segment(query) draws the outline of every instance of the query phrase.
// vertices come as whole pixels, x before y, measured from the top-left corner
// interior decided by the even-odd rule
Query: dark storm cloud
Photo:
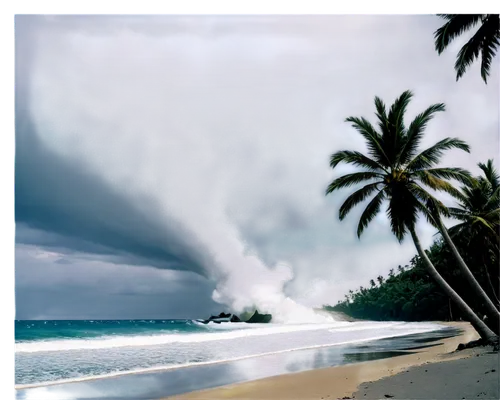
[[[118,265],[103,261],[99,257],[75,253],[70,255],[46,251],[34,246],[18,245],[16,249],[16,319],[69,319],[82,318],[87,319],[182,318],[204,318],[211,313],[218,312],[221,307],[211,300],[211,294],[214,288],[213,283],[194,273],[159,269],[150,267]]]
[[[333,173],[328,166],[328,155],[339,149],[366,150],[361,138],[344,120],[348,115],[364,116],[373,121],[373,95],[379,95],[388,104],[406,88],[416,93],[407,115],[411,118],[434,102],[445,102],[448,109],[429,124],[422,146],[427,146],[447,136],[459,136],[472,146],[472,155],[450,151],[442,165],[461,166],[477,173],[476,163],[498,155],[498,69],[493,69],[489,85],[482,83],[476,63],[458,83],[452,69],[461,39],[440,56],[434,51],[432,33],[442,22],[435,16],[162,17],[21,17],[16,19],[16,102],[16,201],[17,241],[61,253],[52,262],[70,268],[76,259],[200,271],[203,266],[234,274],[232,293],[240,293],[256,280],[282,282],[282,276],[270,277],[268,267],[281,260],[291,265],[294,277],[285,294],[310,306],[339,300],[348,289],[366,284],[369,279],[407,262],[416,252],[410,240],[400,246],[391,234],[385,214],[375,219],[360,242],[354,232],[362,209],[356,209],[340,224],[337,210],[349,191],[326,198],[323,193],[331,178],[350,171],[341,166]],[[425,246],[432,242],[434,230],[422,221],[418,228]],[[242,273],[249,253],[268,261],[260,270],[251,265]],[[47,281],[58,282],[57,274],[47,267]]]

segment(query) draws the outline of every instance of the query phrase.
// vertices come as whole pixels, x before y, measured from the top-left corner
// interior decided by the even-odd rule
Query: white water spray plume
[[[295,301],[283,293],[283,286],[285,282],[293,278],[292,270],[287,265],[277,265],[275,269],[270,269],[254,254],[247,253],[243,242],[239,239],[236,229],[228,224],[213,221],[197,225],[196,234],[201,239],[200,249],[204,255],[200,261],[206,270],[207,276],[215,281],[217,285],[213,297],[215,301],[225,304],[237,313],[255,310],[272,314],[274,321],[285,323],[322,322],[333,321],[331,317],[318,314],[312,309]]]

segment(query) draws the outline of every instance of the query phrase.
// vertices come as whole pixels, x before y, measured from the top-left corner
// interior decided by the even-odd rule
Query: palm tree
[[[452,238],[461,239],[469,248],[476,249],[480,249],[480,254],[486,270],[485,274],[491,289],[492,294],[498,305],[499,301],[496,295],[496,291],[492,283],[486,265],[485,258],[491,256],[496,266],[498,263],[498,255],[500,247],[500,178],[493,165],[493,160],[489,159],[486,164],[480,163],[478,165],[484,175],[473,179],[461,188],[455,195],[458,201],[458,207],[449,207],[450,215],[462,222],[449,229],[450,234]]]
[[[447,21],[443,26],[436,30],[434,34],[435,42],[435,48],[440,55],[452,41],[479,23],[481,24],[479,28],[469,41],[461,48],[457,56],[455,67],[457,80],[462,77],[466,70],[473,62],[477,58],[481,55],[481,75],[486,84],[489,73],[493,57],[495,56],[500,39],[499,22],[499,15],[493,14],[439,14],[439,16]]]
[[[435,168],[444,151],[455,148],[469,152],[469,146],[458,138],[447,138],[420,152],[418,150],[427,123],[433,118],[434,114],[445,110],[445,104],[433,104],[420,114],[406,127],[404,123],[404,114],[413,95],[411,91],[405,91],[393,104],[387,113],[385,104],[380,98],[375,97],[376,114],[378,121],[379,133],[366,118],[350,117],[346,119],[364,138],[367,144],[369,157],[357,151],[344,150],[333,153],[330,159],[330,165],[333,169],[341,162],[361,167],[361,171],[344,175],[332,181],[326,190],[326,194],[364,182],[365,186],[352,193],[340,207],[339,217],[342,221],[353,207],[375,194],[362,214],[357,227],[357,236],[360,237],[366,227],[380,211],[383,201],[388,200],[387,214],[391,225],[391,230],[400,243],[409,231],[420,256],[424,261],[429,274],[449,297],[456,303],[464,315],[472,323],[483,339],[491,341],[499,339],[439,274],[423,249],[415,230],[418,214],[422,212],[429,222],[435,224],[433,215],[429,209],[430,205],[444,213],[448,212],[443,204],[424,188],[426,186],[436,190],[451,192],[455,189],[446,179],[453,179],[466,183],[470,178],[470,173],[460,168]]]
[[[479,233],[483,237],[489,241],[488,245],[493,245],[497,250],[499,241],[500,209],[500,178],[493,165],[493,160],[489,159],[486,164],[478,163],[479,168],[483,171],[484,175],[471,180],[458,191],[455,195],[459,203],[457,208],[449,208],[451,216],[464,222],[450,229],[450,233],[454,236],[462,234],[467,234],[470,238]]]

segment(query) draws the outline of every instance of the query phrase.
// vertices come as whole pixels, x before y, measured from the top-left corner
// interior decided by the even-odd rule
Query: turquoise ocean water
[[[240,359],[289,351],[349,343],[368,342],[382,338],[393,337],[442,329],[439,325],[428,323],[376,322],[352,322],[330,321],[312,324],[249,324],[243,323],[203,324],[190,320],[59,320],[15,321],[16,352],[15,357],[15,379],[17,388],[42,385],[57,382],[79,381],[99,377],[114,376],[128,373],[161,370]]]

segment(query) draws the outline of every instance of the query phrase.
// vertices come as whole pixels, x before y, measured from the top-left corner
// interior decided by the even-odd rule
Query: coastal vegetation
[[[324,310],[342,312],[354,318],[376,320],[419,321],[438,320],[442,321],[461,320],[464,316],[456,306],[431,278],[427,272],[420,257],[416,255],[405,265],[400,265],[391,269],[387,277],[380,276],[375,279],[367,280],[367,285],[351,291],[343,299],[333,306],[325,305]],[[477,314],[484,316],[480,302],[472,296],[468,286],[464,281],[457,269],[448,249],[441,239],[437,239],[426,252],[431,260],[443,277],[472,308]],[[498,263],[491,254],[485,265],[473,264],[478,267],[472,271],[477,277],[480,284],[484,286],[492,296],[498,297],[498,285],[489,286],[489,280],[499,281]],[[477,259],[479,252],[477,248],[467,246],[467,240],[460,241],[459,249],[464,252],[466,259]],[[485,323],[494,328],[487,318]]]
[[[445,111],[444,103],[434,104],[421,113],[406,127],[403,117],[413,94],[406,90],[392,105],[388,111],[380,98],[375,97],[378,132],[366,118],[350,117],[346,119],[363,137],[367,145],[368,155],[355,151],[339,151],[331,156],[330,165],[333,169],[340,163],[350,164],[360,170],[333,180],[326,190],[327,194],[364,183],[363,187],[353,192],[340,207],[339,217],[342,221],[353,207],[371,198],[362,214],[357,227],[358,238],[381,209],[382,204],[387,201],[387,213],[393,233],[401,243],[409,233],[418,252],[406,265],[391,269],[387,278],[380,276],[368,281],[369,285],[351,291],[334,306],[325,305],[323,309],[344,313],[353,318],[380,320],[404,320],[408,321],[465,319],[469,320],[484,340],[497,342],[500,329],[499,297],[500,275],[499,261],[500,243],[500,178],[493,165],[493,160],[478,164],[483,174],[473,178],[468,171],[457,167],[445,168],[437,166],[444,152],[454,148],[469,152],[469,145],[457,138],[447,138],[422,151],[417,151],[427,125],[436,113]],[[475,60],[480,59],[481,78],[487,83],[492,63],[500,43],[500,17],[495,14],[438,14],[446,22],[434,32],[435,50],[441,55],[454,40],[468,32],[472,32],[470,39],[459,50],[455,61],[456,80],[460,79]],[[428,250],[423,249],[416,231],[417,221],[420,215],[437,230],[437,238]],[[453,197],[456,204],[446,205],[435,197],[436,192],[445,192]],[[448,230],[442,218],[451,218],[457,223]],[[462,184],[458,189],[453,182]]]
[[[467,235],[478,231],[477,223],[484,225],[481,231],[488,230],[488,241],[498,243],[498,182],[488,179],[488,175],[498,178],[490,162],[482,167],[485,177],[473,178],[469,172],[459,167],[439,167],[439,161],[447,150],[456,149],[469,152],[469,145],[459,138],[446,138],[423,150],[419,149],[427,125],[437,113],[445,111],[445,105],[441,103],[432,105],[419,114],[406,126],[405,121],[406,109],[413,96],[412,91],[404,91],[394,102],[388,110],[381,98],[375,97],[375,113],[378,124],[378,131],[365,117],[350,117],[346,119],[366,141],[368,155],[356,151],[346,150],[338,151],[330,157],[330,165],[333,170],[341,163],[353,166],[359,171],[344,175],[333,180],[326,190],[327,194],[364,183],[363,187],[353,192],[340,207],[339,217],[342,221],[354,207],[372,197],[361,215],[357,229],[358,238],[381,210],[382,204],[387,203],[386,212],[390,222],[392,232],[401,243],[409,234],[415,245],[418,255],[407,275],[405,291],[412,291],[411,284],[423,292],[427,291],[428,303],[432,303],[432,292],[436,298],[444,296],[453,302],[459,313],[473,325],[483,339],[487,341],[498,341],[498,329],[500,318],[497,304],[491,299],[496,297],[487,291],[469,267],[468,262],[477,263],[466,256],[463,248],[459,249],[457,244],[462,242]],[[460,273],[462,284],[468,285],[467,302],[463,293],[458,293],[437,267],[437,260],[423,249],[417,231],[417,222],[420,215],[442,235],[440,241],[434,244],[440,249],[439,254],[448,253],[453,270]],[[401,310],[379,311],[378,316],[407,319],[412,307],[406,304],[411,300],[402,295],[397,301]],[[381,290],[383,278],[379,277],[379,288],[372,279],[370,289],[361,288],[354,299],[367,300],[367,294],[384,293],[386,289],[395,288],[392,284]],[[460,206],[450,209],[435,196],[438,192],[444,192],[458,199]],[[448,232],[442,217],[461,217],[462,226]],[[487,199],[485,204],[480,205],[470,202],[479,190]],[[477,304],[491,322],[489,327],[478,314],[479,309],[473,309],[470,304]],[[458,190],[452,182],[463,184]],[[477,240],[485,236],[481,233],[477,233]],[[351,305],[350,300],[346,298],[347,306]]]
[[[426,272],[422,259],[417,254],[406,265],[391,269],[387,278],[380,276],[369,281],[369,286],[348,293],[343,300],[332,306],[324,306],[325,310],[342,312],[352,317],[361,319],[418,321],[427,320],[461,320],[464,316]],[[500,295],[499,240],[498,231],[499,227],[500,179],[493,166],[493,159],[486,162],[477,164],[484,174],[472,179],[459,190],[458,207],[449,207],[450,214],[460,221],[449,230],[454,242],[480,284],[498,308]],[[456,265],[456,261],[441,238],[437,238],[427,252],[429,258],[444,278],[471,307],[479,315],[485,315],[482,305],[470,292],[469,287],[460,274]],[[493,330],[498,329],[493,321],[486,319],[486,324]]]

